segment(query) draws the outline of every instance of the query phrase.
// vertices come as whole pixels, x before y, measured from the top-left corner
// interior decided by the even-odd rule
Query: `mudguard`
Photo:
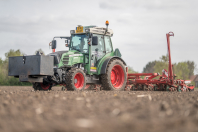
[[[113,56],[106,58],[106,59],[102,65],[100,74],[105,74],[106,73],[106,69],[108,64],[111,59],[116,58],[121,60],[121,62],[122,60],[125,66],[126,64],[126,62],[121,58],[117,56]]]

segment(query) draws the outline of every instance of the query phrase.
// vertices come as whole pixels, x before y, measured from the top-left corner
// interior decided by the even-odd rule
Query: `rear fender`
[[[117,56],[113,56],[109,57],[104,61],[102,65],[100,74],[105,74],[106,72],[107,66],[111,59],[116,58],[116,59],[120,59],[124,64],[125,66],[126,64],[126,62],[121,58]]]

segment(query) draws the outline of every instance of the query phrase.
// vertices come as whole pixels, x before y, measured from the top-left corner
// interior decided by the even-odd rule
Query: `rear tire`
[[[66,74],[66,86],[67,90],[71,90],[78,91],[84,90],[84,89],[86,85],[86,76],[83,70],[79,68],[73,68],[69,70]]]
[[[101,80],[103,89],[106,90],[110,90],[119,91],[124,90],[126,86],[127,78],[125,67],[125,66],[121,60],[117,59],[112,59],[107,66],[106,73],[106,74],[101,75]]]

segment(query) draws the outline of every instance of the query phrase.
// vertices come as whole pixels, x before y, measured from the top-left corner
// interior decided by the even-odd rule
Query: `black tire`
[[[102,74],[101,77],[102,86],[104,90],[109,90],[120,91],[124,90],[126,86],[127,78],[125,67],[125,66],[121,60],[117,59],[113,59],[108,63],[106,71],[106,74]],[[112,81],[113,79],[113,83],[112,85]],[[111,76],[114,75],[114,77]]]
[[[35,83],[34,82],[33,87],[35,91],[37,90],[42,91],[46,91],[51,90],[52,86],[51,84],[45,83]]]
[[[67,90],[78,91],[84,90],[84,89],[86,85],[86,76],[83,70],[79,68],[73,68],[69,70],[66,74],[66,86]]]

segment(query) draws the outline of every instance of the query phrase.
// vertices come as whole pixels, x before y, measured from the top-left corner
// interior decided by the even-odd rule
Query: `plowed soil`
[[[137,132],[141,131],[146,132],[165,132],[163,131],[172,132],[198,132],[198,91],[190,92],[162,92],[154,91],[150,92],[144,91],[123,91],[119,92],[113,91],[94,91],[96,90],[78,92],[74,91],[61,91],[61,87],[56,87],[49,91],[33,91],[32,87],[10,87],[0,86],[0,132],[24,132],[22,131],[31,132],[57,132],[61,131],[84,132],[122,132],[126,131]]]

